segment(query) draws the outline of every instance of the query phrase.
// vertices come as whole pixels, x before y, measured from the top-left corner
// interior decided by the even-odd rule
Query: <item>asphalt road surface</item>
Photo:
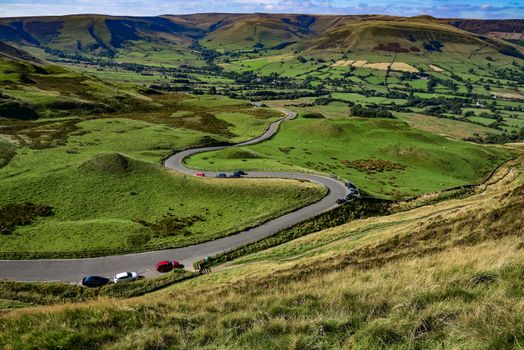
[[[132,254],[94,258],[76,259],[5,260],[0,260],[0,279],[24,281],[54,281],[77,282],[87,275],[97,275],[111,277],[120,272],[127,271],[135,271],[144,276],[152,276],[158,274],[154,269],[156,262],[164,260],[177,260],[191,270],[193,262],[237,247],[245,244],[254,242],[274,234],[283,229],[315,216],[334,207],[338,198],[343,198],[348,194],[344,184],[332,178],[311,174],[280,172],[251,172],[245,177],[295,179],[311,181],[323,185],[328,189],[328,193],[324,198],[317,202],[267,222],[259,226],[246,230],[234,235],[186,247]],[[197,171],[186,168],[183,164],[183,159],[193,154],[210,151],[253,144],[269,139],[277,132],[281,123],[296,117],[296,113],[288,111],[286,117],[271,124],[264,134],[254,139],[232,146],[205,147],[182,151],[172,156],[165,161],[165,167],[185,174],[194,175]],[[206,176],[215,176],[218,172],[206,172]],[[229,181],[227,178],[220,181]]]

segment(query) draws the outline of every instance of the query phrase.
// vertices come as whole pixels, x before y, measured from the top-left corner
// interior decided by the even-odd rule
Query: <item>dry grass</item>
[[[437,66],[433,65],[429,65],[429,66],[433,71],[438,72],[444,72],[445,70]]]
[[[402,62],[395,62],[391,63],[387,62],[369,63],[365,60],[339,60],[332,65],[334,67],[346,67],[351,66],[359,68],[364,68],[380,70],[386,70],[390,69],[395,71],[408,72],[418,72],[418,69],[406,63]]]
[[[358,60],[354,62],[353,61],[352,66],[359,68],[357,67],[364,67],[365,64],[366,66],[367,60]]]
[[[418,69],[404,62],[393,62],[391,65],[390,69],[395,71],[408,72],[413,72],[417,73],[418,71]]]
[[[339,60],[332,65],[334,67],[347,67],[352,65],[355,61],[353,60]]]

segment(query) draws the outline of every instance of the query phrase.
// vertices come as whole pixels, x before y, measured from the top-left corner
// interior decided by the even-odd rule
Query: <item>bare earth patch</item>
[[[366,66],[367,60],[358,60],[354,62],[353,61],[352,66],[357,67],[363,67],[365,64]]]
[[[338,61],[331,66],[335,67],[346,67],[351,65],[356,61],[352,60],[340,60]]]

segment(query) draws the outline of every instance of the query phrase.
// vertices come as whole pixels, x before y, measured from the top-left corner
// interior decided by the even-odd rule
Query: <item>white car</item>
[[[136,272],[123,272],[115,275],[113,279],[115,283],[122,283],[134,281],[138,279],[138,273]]]

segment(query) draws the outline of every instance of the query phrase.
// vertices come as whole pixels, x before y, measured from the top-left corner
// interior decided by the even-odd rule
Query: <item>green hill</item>
[[[108,83],[94,77],[73,71],[63,67],[36,58],[24,51],[0,42],[0,106],[1,116],[5,118],[27,120],[42,117],[62,117],[72,114],[90,114],[117,111],[131,106],[148,105],[147,98],[137,93],[137,88],[123,87]]]

